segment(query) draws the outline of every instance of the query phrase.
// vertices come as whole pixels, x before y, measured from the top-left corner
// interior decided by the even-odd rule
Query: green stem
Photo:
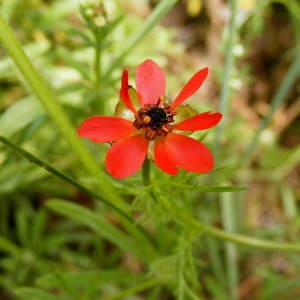
[[[220,139],[225,126],[229,107],[229,100],[230,84],[229,86],[230,75],[234,66],[234,55],[233,51],[236,34],[237,28],[236,24],[237,2],[236,0],[230,0],[231,15],[229,29],[228,39],[226,42],[226,51],[225,49],[226,54],[224,71],[220,99],[220,111],[223,115],[222,122],[217,126],[216,131],[214,146],[214,153],[220,158]]]
[[[144,186],[147,186],[151,184],[151,161],[148,159],[146,159],[143,164],[142,171],[143,182]]]
[[[126,207],[123,201],[116,192],[112,189],[109,181],[106,175],[101,172],[96,162],[87,149],[82,141],[78,136],[70,120],[60,104],[54,96],[32,64],[14,35],[10,27],[6,23],[0,15],[0,41],[12,58],[14,62],[25,79],[54,122],[77,156],[79,160],[86,170],[94,177],[100,179],[99,184],[103,194],[116,205],[124,210]]]
[[[104,78],[109,78],[111,74],[115,68],[120,66],[125,57],[142,41],[155,26],[166,14],[175,4],[179,0],[164,0],[160,1],[151,14],[134,33],[128,38],[126,43],[122,44],[122,51],[114,60],[114,61],[109,68],[105,73]]]
[[[185,214],[177,211],[176,215],[179,221],[186,225],[193,228],[197,231],[201,231],[201,234],[205,233],[209,235],[213,236],[219,239],[234,243],[239,245],[244,246],[252,247],[266,250],[283,251],[300,251],[300,243],[278,243],[264,240],[245,236],[238,234],[230,233],[214,227],[208,225],[195,220],[191,218]]]
[[[150,288],[154,286],[159,283],[159,280],[157,278],[153,278],[148,280],[147,280],[136,286],[132,287],[117,294],[109,297],[104,298],[103,300],[110,300],[125,299],[126,297],[127,296],[135,294],[142,291]]]
[[[225,247],[227,274],[227,279],[229,290],[230,299],[234,300],[238,298],[237,292],[238,280],[238,260],[237,262],[238,254],[238,248],[234,243],[225,242]],[[236,203],[234,198],[232,194],[225,193],[221,194],[220,201],[222,213],[222,223],[226,231],[233,233],[236,229],[237,222],[236,213]]]
[[[94,68],[96,83],[98,89],[100,87],[101,79],[101,49],[98,48],[100,47],[96,47],[95,50],[95,55]]]
[[[143,228],[136,224],[134,220],[127,214],[117,206],[112,203],[102,196],[86,188],[74,180],[70,177],[62,173],[45,162],[39,159],[30,153],[23,149],[15,145],[8,140],[4,137],[0,135],[0,141],[10,148],[18,154],[26,158],[26,159],[44,169],[53,175],[65,181],[105,204],[111,208],[120,216],[124,223],[124,225],[128,231],[134,234],[138,237],[146,244],[147,244],[149,248],[152,252],[154,254],[156,250],[153,245],[151,239],[147,233]]]

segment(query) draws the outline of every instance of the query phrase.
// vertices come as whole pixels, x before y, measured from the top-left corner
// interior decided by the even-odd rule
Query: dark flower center
[[[167,118],[167,114],[163,108],[156,107],[152,107],[147,111],[146,115],[150,117],[151,120],[150,121],[148,124],[148,126],[155,130],[158,129],[164,124],[168,123]]]
[[[173,130],[173,126],[168,123],[174,122],[173,116],[177,113],[171,106],[166,104],[161,96],[156,104],[147,104],[139,110],[135,116],[135,121],[133,122],[134,126],[138,129],[145,129],[145,137],[150,140],[152,140],[157,136],[165,136],[169,134]]]

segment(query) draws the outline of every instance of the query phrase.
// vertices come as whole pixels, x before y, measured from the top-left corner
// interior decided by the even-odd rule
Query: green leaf
[[[59,199],[52,199],[47,202],[46,206],[53,211],[59,214],[77,222],[91,229],[98,234],[103,238],[106,239],[117,246],[124,251],[133,253],[134,254],[144,261],[147,260],[147,256],[146,251],[140,243],[135,242],[132,238],[105,219],[105,218],[98,213],[94,212],[87,208],[80,205]]]
[[[178,123],[182,121],[192,117],[198,114],[198,111],[193,108],[188,104],[184,105],[182,105],[176,108],[175,123]],[[181,134],[184,135],[189,135],[193,133],[193,131],[182,131]]]
[[[2,236],[0,236],[0,249],[1,251],[5,251],[16,255],[20,253],[20,251],[18,247],[13,243],[9,240]]]
[[[30,300],[42,300],[40,299],[47,300],[55,300],[64,299],[56,295],[55,296],[46,292],[42,290],[37,288],[27,287],[23,287],[15,290],[15,292],[19,297],[19,299]]]
[[[29,43],[24,46],[24,50],[29,57],[34,59],[36,63],[39,58],[41,60],[43,55],[49,50],[51,45],[50,44],[47,40],[40,40],[40,41]],[[15,69],[13,63],[13,62],[10,57],[6,56],[1,59],[0,60],[0,79],[4,78],[13,77],[13,80],[15,80]]]
[[[134,274],[131,274],[123,270],[105,271],[94,270],[86,271],[81,270],[79,273],[74,271],[70,272],[66,272],[60,275],[63,279],[66,282],[74,289],[82,289],[80,290],[88,289],[92,282],[96,282],[100,285],[109,284],[125,284],[131,281],[137,280],[138,276]],[[42,288],[49,289],[56,289],[61,288],[61,281],[58,277],[56,273],[50,273],[42,276],[36,280],[37,285]]]
[[[18,132],[24,128],[35,120],[44,113],[42,108],[40,104],[32,97],[28,97],[19,101],[12,106],[3,113],[0,118],[0,133],[6,136],[6,137],[10,137]]]
[[[194,191],[206,193],[211,192],[221,193],[222,192],[234,192],[241,191],[246,189],[246,187],[238,186],[219,186],[215,187],[203,186],[199,186],[187,185],[175,183],[171,183],[168,185],[173,186],[174,186],[181,189],[186,189]]]
[[[176,108],[176,115],[175,119],[176,123],[192,117],[198,114],[198,111],[193,108],[188,104],[184,105],[182,105]]]

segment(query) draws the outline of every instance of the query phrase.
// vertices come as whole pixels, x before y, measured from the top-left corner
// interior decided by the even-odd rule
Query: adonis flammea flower
[[[78,130],[79,136],[90,139],[95,142],[104,143],[113,143],[108,151],[105,162],[106,169],[114,178],[124,178],[137,172],[141,167],[149,151],[153,148],[153,160],[161,170],[171,175],[177,174],[180,168],[190,172],[206,173],[212,170],[214,164],[211,152],[200,142],[186,135],[185,131],[189,132],[211,128],[217,124],[222,118],[222,114],[207,112],[190,115],[184,120],[179,115],[180,106],[183,102],[200,88],[208,73],[208,68],[200,69],[187,83],[172,102],[168,103],[165,93],[166,87],[166,82],[163,70],[153,60],[145,60],[136,70],[136,91],[128,83],[128,70],[123,71],[120,93],[122,104],[128,110],[124,117],[94,116],[83,121]],[[135,105],[134,100],[138,101],[138,106]]]

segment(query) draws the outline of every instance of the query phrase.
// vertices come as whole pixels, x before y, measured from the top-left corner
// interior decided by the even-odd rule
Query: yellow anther
[[[151,117],[150,117],[146,115],[143,119],[143,123],[145,124],[149,124],[150,120],[151,122]]]
[[[165,97],[163,96],[159,96],[158,101],[161,102],[165,102]]]
[[[170,131],[170,129],[166,126],[162,126],[161,129],[164,133],[169,133]]]

